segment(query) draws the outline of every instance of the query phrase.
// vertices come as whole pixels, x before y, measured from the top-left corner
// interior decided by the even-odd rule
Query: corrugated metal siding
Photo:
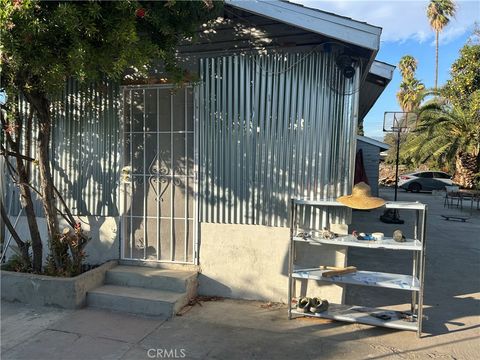
[[[118,192],[120,139],[119,134],[120,123],[119,118],[119,110],[120,90],[117,84],[102,82],[81,87],[77,82],[70,80],[58,100],[52,102],[53,127],[52,132],[52,153],[54,182],[73,213],[79,215],[118,216]],[[10,184],[8,194],[11,199],[6,199],[12,215],[18,214],[20,207],[17,191]],[[35,140],[37,131],[34,120],[32,149],[30,155],[34,159],[37,153]],[[19,110],[25,117],[29,110],[26,101],[20,99]],[[38,202],[36,208],[37,216],[43,216],[43,209]],[[38,174],[34,170],[32,175],[37,184]]]
[[[289,199],[293,197],[316,199],[335,198],[350,192],[355,144],[354,140],[358,105],[358,72],[354,79],[345,79],[338,70],[332,54],[316,52],[308,54],[282,54],[220,57],[200,60],[201,82],[199,86],[199,135],[201,220],[207,222],[268,225],[273,226],[286,226],[288,221]],[[348,213],[344,210],[332,211],[328,220],[328,213],[306,214],[306,218],[318,225],[327,222],[345,222]]]

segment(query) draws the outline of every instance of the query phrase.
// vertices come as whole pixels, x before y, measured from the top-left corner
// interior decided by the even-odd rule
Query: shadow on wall
[[[90,265],[97,265],[113,259],[119,259],[119,238],[118,234],[119,224],[119,217],[97,217],[89,216],[89,217],[79,217],[83,228],[91,239],[87,245],[85,250],[87,255],[86,263]],[[38,223],[43,245],[43,263],[45,263],[48,255],[48,235],[45,218],[37,218]],[[29,230],[26,216],[21,216],[18,221],[17,228],[20,237],[24,239],[29,239]],[[16,246],[12,240],[6,255],[6,260],[15,253],[11,248]],[[60,229],[67,227],[67,223],[62,218],[60,221]],[[14,222],[15,218],[11,216],[11,221]]]
[[[54,182],[74,215],[91,216],[118,216],[118,209],[117,186],[119,174],[119,102],[119,85],[107,82],[99,82],[94,84],[80,85],[70,78],[66,83],[63,93],[51,102],[52,123],[52,142],[51,146],[52,174],[54,178]],[[10,215],[17,216],[21,207],[18,194],[18,189],[8,181],[7,199],[6,203]],[[38,168],[31,162],[32,184],[39,189]],[[18,103],[24,117],[29,113],[29,105],[22,97]],[[36,159],[38,150],[36,141],[32,141],[30,153],[25,155]],[[43,209],[38,199],[35,204],[36,217],[43,217]],[[32,130],[32,138],[36,139],[38,131],[37,121],[34,115]]]
[[[255,56],[231,56],[223,58],[205,59],[200,63],[203,80],[199,87],[201,105],[199,110],[200,128],[200,173],[202,213],[202,220],[208,222],[287,226],[288,220],[289,198],[294,197],[327,198],[342,195],[348,191],[351,150],[352,143],[349,134],[353,135],[352,99],[350,92],[352,84],[338,74],[332,54],[322,53],[312,53],[305,61],[305,66],[314,72],[307,75],[294,65],[299,54]],[[279,84],[292,84],[290,97]],[[236,89],[243,89],[239,98]],[[329,102],[328,107],[322,103]]]
[[[199,275],[199,282],[201,285],[201,290],[198,292],[201,294],[207,295],[218,294],[222,294],[218,296],[220,296],[229,298],[233,298],[234,296],[231,288],[216,280],[211,277],[204,275],[201,272]]]
[[[119,89],[118,84],[103,82],[82,86],[71,80],[66,83],[65,93],[61,100],[53,103],[54,126],[53,131],[53,172],[56,183],[60,192],[75,215],[90,216],[118,216],[118,209],[117,188],[119,173],[120,150],[119,143]]]
[[[78,216],[81,223],[92,239],[86,248],[87,256],[87,263],[94,265],[110,259],[118,259],[118,209],[117,186],[119,174],[119,121],[118,117],[119,95],[118,83],[100,82],[95,84],[81,85],[70,79],[66,84],[63,94],[52,100],[52,115],[53,119],[52,138],[52,173],[56,185],[74,216]],[[21,210],[17,187],[8,181],[8,187],[6,204],[13,223]],[[48,255],[47,234],[43,208],[38,198],[33,194],[38,225],[44,245],[44,259]],[[26,239],[30,237],[25,216],[20,218],[17,229],[21,238]],[[31,167],[32,184],[39,189],[38,170],[34,163],[29,163]],[[20,99],[19,107],[25,114],[29,114],[29,107],[24,99]],[[27,156],[37,158],[37,144],[33,140],[31,151]],[[37,122],[34,118],[31,137],[35,139],[38,131]],[[60,218],[60,230],[68,225]]]
[[[108,260],[117,259],[119,258],[119,243],[120,239],[119,232],[119,217],[81,217],[81,219],[87,221],[90,229],[88,233],[92,240],[87,244],[86,249],[87,258],[86,262],[91,265],[100,264]]]

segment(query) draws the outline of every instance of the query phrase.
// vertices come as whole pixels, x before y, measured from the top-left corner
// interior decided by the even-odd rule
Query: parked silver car
[[[398,184],[399,188],[405,189],[407,191],[417,192],[421,191],[444,190],[445,186],[449,186],[453,185],[452,177],[448,174],[443,172],[437,171],[421,171],[412,173],[399,176],[399,180]]]

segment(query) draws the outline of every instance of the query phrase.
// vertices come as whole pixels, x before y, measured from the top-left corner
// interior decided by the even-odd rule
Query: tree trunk
[[[30,184],[30,165],[25,165],[25,162],[17,157],[16,159],[17,163],[17,170],[19,175],[21,196],[22,196],[22,206],[24,206],[30,231],[32,244],[32,255],[33,259],[32,263],[33,271],[40,273],[42,269],[43,255],[43,247],[40,234],[38,228],[31,191],[27,184]],[[33,114],[29,114],[27,120],[27,126],[25,134],[25,144],[26,150],[30,151],[31,143],[31,126]],[[17,147],[16,152],[20,155],[20,142],[17,138]],[[23,127],[23,124],[17,116],[18,126]],[[28,152],[26,156],[31,156]]]
[[[0,214],[8,230],[15,241],[20,251],[22,259],[24,262],[26,267],[29,268],[32,266],[30,257],[29,252],[29,248],[28,243],[22,241],[11,222],[6,211],[4,207],[3,202],[0,202]],[[3,250],[5,251],[8,249],[6,248]]]
[[[33,261],[32,266],[34,272],[41,272],[42,268],[43,252],[41,237],[39,231],[30,188],[28,186],[28,176],[23,161],[18,158],[16,159],[17,165],[17,169],[19,176],[19,186],[22,206],[25,210],[29,227],[32,245]]]
[[[33,116],[33,111],[31,108],[27,118],[27,122],[25,132],[25,147],[24,154],[28,157],[32,156],[31,155],[32,136]],[[27,177],[30,182],[30,177],[32,169],[33,164],[31,162],[27,168]]]
[[[49,152],[51,125],[51,121],[50,104],[45,94],[34,92],[23,91],[28,101],[34,108],[36,112],[39,127],[37,140],[38,146],[38,156],[39,164],[38,164],[40,179],[40,191],[42,195],[42,202],[45,214],[50,243],[50,250],[51,254],[54,258],[57,268],[63,268],[63,262],[54,249],[60,235],[56,208],[55,204],[54,187],[50,166],[50,159]]]
[[[474,155],[466,152],[462,152],[457,155],[456,159],[455,170],[455,175],[453,179],[454,183],[455,183],[465,188],[470,189],[475,188],[476,175],[478,172],[478,166],[477,157]]]
[[[436,50],[435,69],[435,83],[434,88],[435,92],[437,91],[438,81],[438,71],[439,53],[439,32],[437,29],[436,34]]]
[[[13,140],[10,134],[5,133],[8,144],[16,154],[16,170],[18,174],[18,183],[20,195],[20,202],[25,211],[29,228],[31,241],[32,245],[33,259],[32,267],[34,272],[41,272],[42,268],[42,263],[43,251],[41,238],[36,219],[32,197],[31,190],[28,186],[28,174],[22,158],[20,156],[20,138],[22,126],[21,119],[17,118],[16,124],[18,128],[17,133],[16,141]],[[1,123],[4,128],[6,125],[6,121],[2,115]],[[9,158],[5,157],[7,163]]]
[[[59,236],[58,221],[56,214],[55,200],[53,186],[53,181],[51,173],[49,154],[50,132],[50,122],[49,118],[39,121],[38,144],[39,150],[38,149],[40,182],[40,190],[42,194],[44,209],[47,220],[47,226],[50,238],[54,239]]]

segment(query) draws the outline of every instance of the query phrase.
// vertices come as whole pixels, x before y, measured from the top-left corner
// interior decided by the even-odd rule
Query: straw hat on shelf
[[[337,201],[351,208],[364,210],[373,209],[383,206],[385,204],[385,200],[371,195],[371,189],[369,185],[364,182],[359,182],[353,187],[352,194],[339,197]]]

